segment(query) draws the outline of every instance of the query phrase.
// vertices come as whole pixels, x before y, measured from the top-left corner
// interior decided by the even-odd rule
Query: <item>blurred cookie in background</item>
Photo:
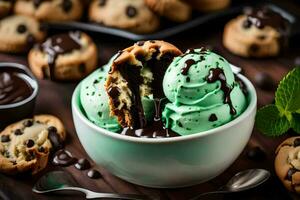
[[[90,6],[89,13],[89,20],[106,26],[124,29],[137,33],[150,33],[156,31],[159,27],[160,22],[158,16],[153,12],[145,5],[144,0],[110,0],[93,0]]]
[[[62,81],[78,80],[86,76],[96,68],[97,64],[97,48],[95,44],[90,37],[86,34],[77,30],[76,32],[71,32],[60,34],[55,35],[47,39],[44,43],[37,45],[29,52],[28,59],[29,64],[32,71],[38,78],[43,79],[59,80]]]
[[[220,10],[226,8],[230,5],[231,1],[232,0],[185,0],[185,2],[189,4],[192,8],[202,12],[210,12]]]
[[[83,11],[83,6],[80,0],[53,0],[49,1],[37,0],[17,0],[14,7],[14,12],[18,14],[26,15],[34,17],[39,20],[46,21],[68,21],[77,20],[81,18]]]
[[[7,17],[0,20],[0,52],[15,53],[26,52],[37,42],[41,42],[45,38],[46,34],[40,23],[35,19],[31,17],[27,16],[16,15],[12,15]]]
[[[161,16],[163,16],[167,18],[172,21],[179,22],[184,22],[190,19],[191,15],[191,7],[183,1],[179,0],[145,0],[146,5],[150,7],[149,8]]]
[[[278,13],[266,7],[262,7],[264,8],[247,9],[244,14],[228,22],[225,27],[223,37],[223,44],[228,50],[234,54],[245,57],[263,57],[274,56],[278,55],[283,48],[287,45],[289,35],[290,25],[288,21],[282,16]]]
[[[13,4],[12,0],[0,0],[0,18],[1,18],[8,15],[10,12],[12,8]]]

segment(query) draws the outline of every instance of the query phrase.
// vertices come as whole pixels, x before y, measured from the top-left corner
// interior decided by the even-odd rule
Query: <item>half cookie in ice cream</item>
[[[186,135],[196,133],[203,131],[209,130],[222,125],[232,120],[241,114],[247,106],[246,98],[238,81],[237,81],[228,62],[222,57],[208,50],[203,49],[193,49],[189,50],[183,55],[175,58],[166,71],[163,81],[163,89],[166,96],[170,102],[166,104],[162,116],[164,122],[165,120],[165,127],[181,135]]]
[[[152,41],[142,41],[138,42],[132,46],[121,51],[112,63],[111,68],[106,81],[106,88],[109,98],[111,115],[117,116],[118,120],[122,127],[129,127],[134,129],[145,128],[147,122],[144,109],[141,98],[146,97],[150,99],[159,99],[164,97],[162,86],[162,82],[163,76],[170,63],[172,62],[173,58],[182,54],[180,50],[171,44],[163,41]]]

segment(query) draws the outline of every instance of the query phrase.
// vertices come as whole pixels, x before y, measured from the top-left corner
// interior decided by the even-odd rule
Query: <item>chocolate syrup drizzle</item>
[[[49,71],[50,79],[54,80],[55,78],[54,74],[55,70],[55,63],[58,56],[62,54],[68,53],[74,50],[82,48],[81,47],[80,39],[81,35],[81,32],[77,31],[75,32],[70,32],[66,34],[61,34],[55,35],[46,40],[45,42],[40,45],[39,44],[39,49],[48,55],[48,59]]]
[[[196,61],[192,59],[189,59],[185,61],[185,64],[181,71],[181,74],[186,76],[187,75],[189,70],[192,65],[196,64],[205,60],[204,55],[208,51],[204,48],[200,48],[202,49],[198,52],[197,52],[193,49],[188,49],[185,54],[184,54],[180,57],[183,57],[188,54],[193,54],[200,55],[200,56],[199,60]]]
[[[127,64],[119,67],[119,70],[123,78],[128,82],[128,86],[132,92],[131,100],[132,100],[134,106],[131,106],[130,112],[133,118],[134,123],[133,127],[127,127],[122,130],[121,134],[136,137],[154,138],[163,137],[172,137],[179,136],[178,134],[169,130],[165,128],[161,118],[162,107],[164,106],[164,102],[166,99],[163,92],[163,88],[161,87],[165,71],[173,59],[174,55],[166,53],[158,60],[157,56],[160,54],[159,49],[156,49],[156,52],[153,53],[152,58],[148,61],[144,61],[142,57],[141,60],[145,66],[150,66],[153,74],[153,79],[151,86],[153,92],[155,108],[155,115],[153,121],[148,123],[147,122],[142,104],[139,87],[143,83],[143,79],[141,75],[140,76],[141,69],[140,67]],[[110,98],[117,99],[119,94],[114,92],[110,94],[116,93]],[[111,87],[108,92],[113,90]]]
[[[223,91],[224,95],[224,103],[228,104],[230,108],[230,113],[231,115],[235,115],[236,113],[236,111],[234,107],[233,106],[231,99],[230,94],[232,90],[232,86],[231,88],[226,82],[226,77],[224,73],[223,69],[219,68],[213,68],[215,69],[210,69],[209,74],[207,78],[207,82],[209,83],[213,83],[217,81],[220,81],[221,83],[221,90]]]

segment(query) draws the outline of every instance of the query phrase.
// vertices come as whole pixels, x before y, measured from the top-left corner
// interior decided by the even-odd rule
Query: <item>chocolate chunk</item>
[[[127,5],[126,12],[127,16],[131,18],[136,16],[137,14],[137,9],[134,7],[129,5],[128,7]]]
[[[86,74],[86,68],[85,63],[81,63],[79,66],[79,68],[78,68],[80,73],[84,74],[85,72]]]
[[[77,168],[79,170],[85,170],[90,168],[91,166],[88,160],[84,158],[81,159],[80,158],[76,164],[75,163],[75,168]]]
[[[272,77],[268,74],[264,72],[260,72],[256,74],[254,80],[255,78],[255,82],[258,87],[264,90],[270,90],[274,89],[274,83]]]
[[[63,10],[67,13],[68,12],[72,9],[73,4],[71,0],[63,0],[62,6]]]
[[[77,160],[78,159],[74,158],[70,152],[64,149],[60,149],[62,150],[57,151],[54,156],[52,164],[53,163],[54,165],[63,166],[68,166],[74,164]]]
[[[106,4],[106,0],[99,0],[98,6],[102,7],[103,6]]]
[[[45,152],[45,148],[43,146],[39,146],[41,147],[38,147],[38,151],[41,152]]]
[[[27,30],[27,29],[26,25],[22,24],[20,24],[19,26],[18,24],[17,31],[18,33],[22,34],[26,32]]]
[[[263,160],[266,156],[264,152],[260,147],[256,146],[257,147],[250,148],[247,153],[247,157],[252,160],[259,161]]]
[[[23,125],[26,127],[31,127],[33,125],[33,121],[31,120],[27,120],[23,122]]]
[[[52,145],[53,145],[54,150],[57,150],[63,148],[63,145],[61,140],[58,134],[56,133],[58,132],[49,131],[48,136],[49,140],[50,140]]]
[[[98,171],[94,169],[90,170],[89,170],[87,174],[88,177],[92,179],[97,179],[101,177],[102,177],[101,173]]]
[[[16,129],[14,132],[15,135],[18,136],[23,134],[23,133],[20,129]]]
[[[187,77],[186,80],[186,82],[190,82],[190,77]]]
[[[36,143],[32,140],[30,139],[26,141],[25,144],[27,147],[28,148],[30,148],[34,146],[35,144]]]
[[[266,39],[266,35],[261,35],[256,38],[260,40],[265,40]]]
[[[247,29],[250,28],[252,24],[250,20],[246,19],[243,23],[243,28]]]
[[[30,34],[27,36],[27,40],[26,40],[28,45],[31,46],[33,46],[36,40],[35,39],[34,35]]]
[[[251,53],[255,53],[259,50],[259,46],[257,44],[253,44],[249,47],[250,55]]]
[[[50,126],[50,128],[49,126],[47,130],[50,132],[58,133],[57,132],[57,128],[53,126]]]
[[[139,41],[135,43],[139,46],[143,46],[145,42],[146,41]]]
[[[217,117],[215,114],[211,114],[209,118],[209,121],[212,122],[217,121],[218,118]]]
[[[1,137],[1,141],[2,143],[6,143],[10,141],[10,139],[9,135],[2,135]]]
[[[300,146],[300,138],[296,138],[293,143],[294,148],[295,147]]]
[[[287,173],[286,179],[290,181],[292,181],[292,175],[298,171],[294,168],[290,168]]]

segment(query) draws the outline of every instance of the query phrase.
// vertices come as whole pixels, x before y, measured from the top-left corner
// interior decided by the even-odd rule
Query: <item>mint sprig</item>
[[[268,136],[279,136],[285,133],[288,129],[292,128],[295,132],[300,133],[300,67],[297,67],[286,75],[280,83],[275,94],[275,105],[271,104],[264,107],[258,110],[256,117],[256,127],[264,134]]]

